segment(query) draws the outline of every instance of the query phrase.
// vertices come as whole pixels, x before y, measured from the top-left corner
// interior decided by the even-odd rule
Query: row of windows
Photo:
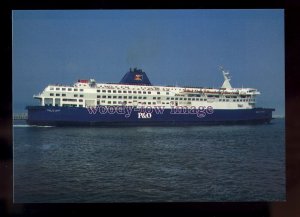
[[[109,98],[117,99],[115,98],[122,99],[146,99],[148,98],[144,96],[142,97],[143,96],[136,97],[138,96],[113,96],[107,95],[109,96],[103,95],[104,96],[97,95],[97,98]],[[198,101],[205,101],[208,99],[202,98],[186,98],[170,97],[172,98],[168,97],[167,96],[166,100],[182,100],[187,101],[185,100]],[[233,102],[237,101],[238,102],[243,102],[256,101],[253,99],[233,99]],[[161,100],[161,97],[153,97],[153,100]],[[219,101],[224,101],[228,102],[230,100],[228,99],[219,99]],[[60,96],[60,94],[58,92],[55,96]],[[78,94],[74,94],[74,97],[78,97]],[[50,96],[54,96],[54,95],[53,93],[50,93]],[[66,96],[66,94],[61,94],[61,96]],[[84,97],[84,95],[79,95],[79,97]]]
[[[62,94],[56,93],[55,96],[61,96],[59,95],[63,96],[66,96],[66,94]],[[50,93],[50,96],[54,96],[54,93]],[[78,94],[74,94],[74,97],[78,97]],[[85,96],[81,94],[80,96],[79,94],[79,97],[83,97]]]
[[[254,99],[239,99],[235,100],[234,98],[233,102],[253,102],[256,100]],[[227,99],[226,101],[228,101]],[[223,99],[223,101],[224,101],[224,100]]]
[[[233,99],[233,102],[252,102],[250,101],[254,102],[256,100],[252,99],[235,99],[237,100]],[[225,101],[225,99],[221,100],[223,99],[219,99],[219,101]],[[228,100],[230,99],[226,99],[226,102],[230,101]]]
[[[152,92],[150,91],[130,91],[132,90],[127,91],[123,90],[125,91],[117,90],[119,91],[115,90],[102,90],[102,94],[103,93],[121,93],[136,94],[152,94]],[[156,94],[160,95],[161,94],[160,92],[156,92]],[[101,90],[97,90],[98,94],[99,92],[100,94]],[[169,92],[166,92],[167,95],[169,95]]]
[[[151,94],[151,91],[125,91],[117,90],[119,91],[115,90],[97,90],[98,94],[99,92],[106,93],[127,93],[132,94],[130,93],[137,94]],[[78,91],[78,89],[77,88],[71,89],[73,88],[63,88],[55,87],[57,88],[51,87],[50,86],[50,90],[54,90],[54,89],[56,90],[67,91],[65,90],[70,91],[75,90],[73,91]],[[83,91],[83,89],[79,89],[79,91]],[[156,92],[156,94],[160,94],[160,92]],[[169,95],[169,92],[166,92],[167,95]]]
[[[69,102],[77,102],[77,100],[78,99],[62,99],[62,101]],[[79,99],[78,101],[81,102],[83,102],[83,99]]]
[[[79,88],[73,88],[75,89],[69,88],[63,88],[55,87],[57,88],[51,87],[50,86],[50,90],[54,90],[55,88],[55,90],[68,91],[74,91],[72,90],[77,91],[78,91],[78,89]],[[79,89],[80,92],[81,91],[82,93],[83,89]]]
[[[130,101],[107,101],[107,105],[108,104],[119,104],[123,105],[124,104],[131,104],[134,102]],[[144,102],[138,102],[138,104],[142,104],[147,105],[145,104],[152,105],[156,105],[156,102],[146,102],[148,103]],[[101,103],[104,103],[105,105],[106,101],[105,100],[101,100]],[[100,101],[97,101],[97,105],[98,105],[100,104]],[[169,104],[169,102],[164,103],[163,101],[162,104]]]
[[[132,102],[130,101],[117,101],[119,102],[115,101],[107,101],[107,104],[128,104],[126,103],[131,104]],[[156,105],[156,102],[138,102],[138,103],[151,105],[152,103],[152,105]],[[169,104],[169,102],[161,102],[161,104]],[[101,100],[101,103],[105,103],[106,102],[105,100]],[[98,106],[100,103],[100,101],[97,101]],[[206,101],[205,99],[204,101]],[[227,99],[226,101],[228,101]],[[191,104],[190,102],[189,104]]]
[[[137,94],[151,94],[151,91],[145,92],[147,91],[125,91],[117,90],[119,91],[115,90],[102,90],[102,93],[127,93],[132,94],[130,93]],[[97,92],[101,92],[101,90],[97,90]],[[157,92],[157,94],[160,94],[160,92]]]

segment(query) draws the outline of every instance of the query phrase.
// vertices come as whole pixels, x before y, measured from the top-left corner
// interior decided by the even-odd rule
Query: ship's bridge
[[[78,81],[73,85],[76,87],[96,87],[96,81],[93,79],[88,79],[90,80],[84,79],[78,79]]]

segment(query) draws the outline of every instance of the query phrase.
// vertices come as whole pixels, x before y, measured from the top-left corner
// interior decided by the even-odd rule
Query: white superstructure
[[[203,106],[211,106],[215,109],[251,109],[255,107],[256,101],[256,95],[260,94],[256,89],[250,88],[231,88],[229,73],[222,70],[224,78],[224,82],[221,88],[184,87],[166,86],[156,86],[124,84],[119,84],[97,83],[94,79],[86,80],[78,80],[73,86],[59,85],[49,85],[40,93],[34,96],[34,98],[39,99],[42,106],[48,105],[57,106],[85,107],[101,105],[114,106],[120,106],[124,105],[129,106],[143,107],[150,106],[161,106],[165,108],[170,108],[176,106],[196,107]]]

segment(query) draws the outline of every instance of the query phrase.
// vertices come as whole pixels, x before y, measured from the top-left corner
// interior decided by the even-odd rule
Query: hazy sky
[[[231,83],[233,87],[250,87],[259,89],[262,94],[258,99],[258,106],[275,108],[278,115],[284,115],[284,10],[274,10],[77,10],[13,11],[13,105],[15,113],[24,110],[25,106],[36,103],[32,96],[40,92],[49,84],[73,84],[77,79],[94,78],[98,82],[119,82],[130,67],[137,67],[146,72],[153,85],[183,85],[218,87],[222,85],[223,77],[218,67],[222,66],[230,71],[232,78]]]

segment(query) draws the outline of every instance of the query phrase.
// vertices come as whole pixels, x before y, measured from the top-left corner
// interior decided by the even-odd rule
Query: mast
[[[223,67],[220,67],[220,71],[221,70],[223,74],[224,80],[223,84],[221,88],[229,89],[233,88],[232,87],[230,83],[231,78],[230,77],[229,71],[225,71]]]

